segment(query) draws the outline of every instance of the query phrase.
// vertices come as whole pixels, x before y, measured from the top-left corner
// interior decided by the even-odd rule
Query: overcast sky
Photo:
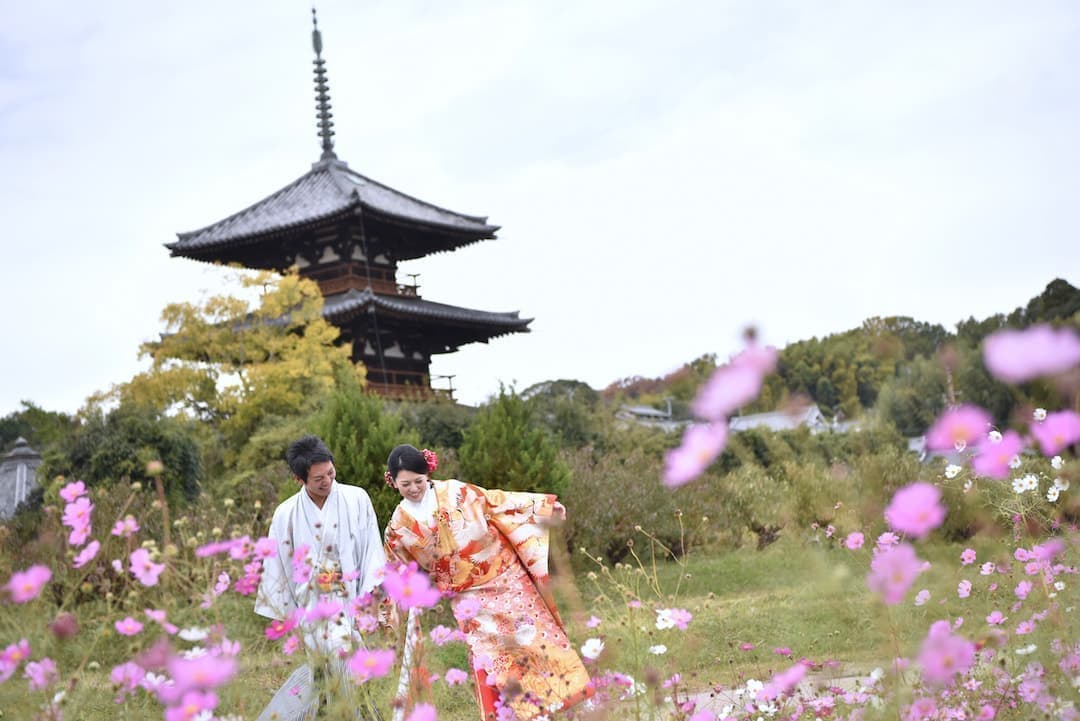
[[[430,300],[533,317],[532,331],[436,358],[431,371],[454,374],[462,401],[480,403],[504,381],[522,388],[543,379],[576,378],[600,388],[623,375],[661,375],[706,352],[734,352],[743,326],[757,323],[766,341],[779,344],[851,328],[869,316],[906,315],[943,324],[1013,309],[1058,276],[1080,285],[1080,4],[1075,2],[663,1],[566,2],[326,0],[319,5],[340,156],[357,171],[422,199],[502,225],[498,240],[406,264]],[[302,175],[319,156],[311,78],[310,5],[303,2],[61,2],[0,0],[0,211],[3,252],[3,350],[0,354],[0,416],[27,399],[53,410],[74,411],[87,396],[139,371],[138,344],[159,333],[164,305],[222,291],[222,270],[170,256],[162,244],[241,209]]]

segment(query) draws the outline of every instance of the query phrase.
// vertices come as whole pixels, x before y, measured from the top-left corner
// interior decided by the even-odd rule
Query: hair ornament
[[[437,469],[438,465],[438,458],[436,453],[428,449],[423,449],[422,454],[427,464],[428,472],[431,473]]]
[[[384,479],[387,485],[394,486],[394,478],[388,469],[387,471],[384,472]]]

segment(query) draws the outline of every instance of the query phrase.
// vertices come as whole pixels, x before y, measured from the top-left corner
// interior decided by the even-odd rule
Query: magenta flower
[[[988,437],[982,440],[977,447],[977,454],[972,462],[973,471],[981,475],[1001,480],[1007,478],[1010,474],[1010,462],[1023,450],[1023,441],[1015,431],[1010,430],[1003,434],[1001,440],[995,441]]]
[[[1038,442],[1044,455],[1050,457],[1055,456],[1066,448],[1080,441],[1080,414],[1070,410],[1064,410],[1048,414],[1044,421],[1031,426],[1031,432]]]
[[[453,612],[457,621],[462,622],[475,618],[481,609],[479,601],[474,598],[464,598],[453,604]]]
[[[807,666],[801,663],[797,663],[786,670],[777,674],[757,693],[756,698],[763,701],[770,701],[790,693],[795,689],[805,676],[807,672]]]
[[[867,578],[867,583],[870,590],[880,595],[888,606],[900,603],[917,576],[923,570],[923,563],[917,556],[913,547],[905,543],[890,548],[878,553],[871,562],[871,571]]]
[[[447,684],[451,686],[462,684],[469,678],[465,671],[455,668],[451,668],[444,674],[444,679]]]
[[[78,498],[86,494],[87,490],[83,481],[78,480],[65,485],[59,492],[61,499],[68,503],[74,502]]]
[[[962,565],[969,565],[975,562],[977,555],[975,551],[970,548],[966,548],[962,553],[960,558]]]
[[[164,717],[165,721],[192,721],[205,711],[213,711],[217,706],[219,702],[218,698],[214,692],[210,691],[191,690],[184,693],[177,704],[168,706],[165,711]]]
[[[407,721],[436,721],[436,710],[431,704],[425,703],[418,703],[412,710],[407,718]]]
[[[297,625],[299,616],[303,614],[303,610],[297,610],[293,615],[283,620],[275,619],[267,626],[264,633],[267,639],[272,640],[277,640],[290,632]]]
[[[100,542],[96,540],[93,540],[78,554],[74,560],[73,565],[74,568],[81,568],[84,566],[96,556],[100,548]]]
[[[88,522],[87,524],[72,529],[69,534],[68,541],[69,545],[77,547],[84,544],[92,531],[91,526]]]
[[[1022,383],[1039,377],[1063,373],[1080,364],[1080,337],[1070,328],[1055,329],[1048,325],[1042,324],[1022,330],[1002,330],[986,338],[983,345],[983,356],[986,367],[996,378],[1008,383]]]
[[[382,677],[388,673],[395,660],[395,652],[391,649],[378,649],[374,650],[360,649],[348,660],[348,668],[358,683],[362,683],[374,678]]]
[[[402,609],[407,610],[414,607],[427,608],[433,607],[441,599],[441,593],[432,586],[427,575],[419,570],[416,562],[412,562],[406,566],[400,565],[388,564],[385,569],[383,581],[383,589]]]
[[[966,404],[945,411],[935,422],[926,434],[926,444],[929,449],[941,451],[945,450],[950,451],[956,448],[963,448],[978,439],[984,437],[992,421],[990,414],[978,406]]]
[[[143,629],[143,624],[129,616],[122,620],[115,622],[114,626],[117,632],[126,636],[132,636],[140,633]]]
[[[225,541],[216,541],[197,547],[194,554],[199,558],[203,558],[230,551],[234,542],[230,539]]]
[[[245,560],[254,552],[254,545],[248,535],[233,539],[229,552],[230,557],[234,560]]]
[[[941,494],[938,488],[926,483],[918,482],[897,491],[884,513],[885,519],[893,529],[920,539],[924,537],[931,531],[941,525],[946,515],[946,509],[940,502]]]
[[[965,673],[973,665],[975,658],[975,645],[963,638],[953,634],[948,621],[936,621],[931,627],[922,647],[918,660],[923,669],[924,679],[935,684],[949,684],[956,674]]]
[[[207,655],[192,659],[175,656],[169,658],[167,665],[168,671],[174,682],[170,692],[165,692],[168,699],[164,702],[172,704],[189,690],[198,689],[204,690],[216,688],[228,682],[237,672],[237,663],[232,657],[220,655],[216,656]]]
[[[748,652],[753,650],[756,648],[755,644],[747,642],[743,642],[745,643],[740,644],[739,648],[741,651]]]
[[[707,421],[722,422],[730,414],[754,400],[760,392],[764,375],[752,367],[732,364],[717,369],[702,388],[693,403],[692,409],[696,417]]]
[[[958,596],[961,598],[968,598],[972,589],[972,585],[970,581],[963,579],[958,585]]]
[[[1030,581],[1021,581],[1016,587],[1014,591],[1016,596],[1021,600],[1025,600],[1031,591],[1033,586]]]
[[[64,512],[62,518],[63,525],[73,528],[79,528],[89,524],[94,506],[90,501],[88,497],[83,496],[77,498],[73,501],[65,506]]]
[[[115,536],[126,538],[130,537],[139,530],[139,525],[136,519],[131,515],[126,515],[123,519],[117,520],[112,529],[111,534]]]
[[[110,671],[110,679],[114,685],[118,687],[121,695],[117,700],[119,703],[123,703],[123,698],[128,694],[135,691],[141,684],[146,675],[145,669],[130,660],[124,663],[116,666]]]
[[[1016,630],[1016,635],[1026,635],[1032,633],[1036,627],[1035,623],[1029,620],[1019,623]]]
[[[8,645],[0,656],[0,682],[5,681],[13,675],[15,671],[22,662],[29,658],[31,652],[31,648],[27,639],[23,638],[17,643]]]
[[[891,532],[884,532],[876,539],[876,551],[883,551],[898,544],[900,540],[899,536]]]
[[[1007,619],[1000,611],[996,610],[989,614],[986,618],[987,623],[990,625],[1002,625]]]
[[[680,446],[668,451],[665,456],[665,466],[663,474],[663,484],[669,487],[679,487],[698,477],[726,446],[728,431],[726,421],[712,423],[691,425],[685,432]]]
[[[845,538],[845,547],[851,550],[856,550],[861,548],[864,543],[864,535],[860,532],[852,532]]]
[[[262,537],[255,542],[254,551],[255,557],[260,560],[264,560],[273,556],[277,553],[277,543],[275,539],[267,537]]]
[[[922,606],[926,604],[929,600],[931,595],[928,589],[921,589],[916,595],[914,602],[914,606]]]
[[[789,647],[777,647],[773,649],[773,653],[782,656],[789,656],[793,653]]]
[[[157,585],[160,575],[165,569],[165,565],[152,562],[149,551],[143,548],[139,548],[132,552],[130,556],[130,571],[137,578],[141,584],[148,587]]]
[[[315,623],[339,616],[344,612],[344,605],[339,601],[328,599],[324,599],[317,602],[314,608],[309,609],[305,614],[304,620],[307,624]]]
[[[1066,546],[1064,540],[1060,538],[1054,538],[1042,544],[1035,545],[1032,549],[1030,557],[1034,558],[1039,561],[1050,562],[1058,555],[1064,551]]]
[[[24,678],[29,679],[29,687],[31,691],[43,690],[57,680],[58,674],[55,662],[51,659],[46,657],[37,662],[31,662],[27,663],[24,669]]]
[[[26,570],[14,572],[8,582],[4,587],[9,593],[13,602],[18,603],[25,603],[37,597],[46,583],[52,578],[52,572],[48,567],[41,565],[33,565]]]

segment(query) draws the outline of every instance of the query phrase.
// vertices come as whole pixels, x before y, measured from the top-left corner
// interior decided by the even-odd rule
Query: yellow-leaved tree
[[[322,318],[323,298],[316,283],[295,274],[238,271],[231,280],[241,288],[239,295],[215,295],[199,303],[172,303],[161,313],[165,328],[159,340],[142,344],[139,356],[151,359],[150,368],[98,398],[185,414],[205,422],[221,442],[220,457],[226,467],[234,466],[246,444],[267,423],[310,416],[341,377],[355,376],[363,383],[364,367],[352,364],[350,344],[338,344],[339,330]]]

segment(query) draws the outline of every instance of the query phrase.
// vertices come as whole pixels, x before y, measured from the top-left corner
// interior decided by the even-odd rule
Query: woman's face
[[[422,499],[430,481],[426,474],[419,474],[415,472],[407,470],[400,470],[395,479],[395,486],[402,496],[407,499],[414,502],[418,502]]]

